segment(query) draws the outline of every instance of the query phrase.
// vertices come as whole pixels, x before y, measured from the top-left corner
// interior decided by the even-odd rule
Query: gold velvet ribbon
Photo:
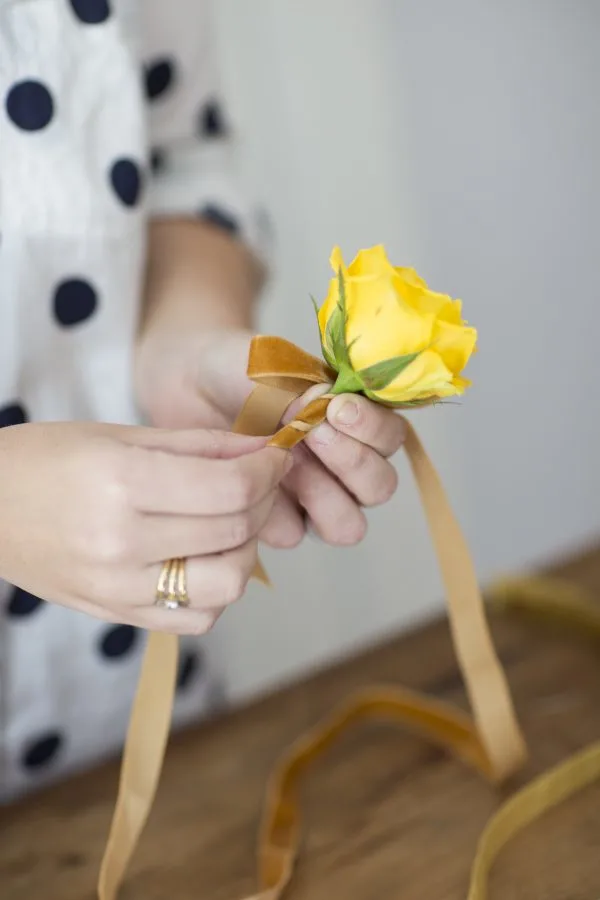
[[[470,889],[467,900],[486,900],[489,872],[502,848],[522,830],[552,808],[600,778],[600,740],[585,748],[557,766],[539,776],[504,803],[488,823],[480,839],[471,873]],[[529,577],[498,582],[489,592],[489,604],[501,610],[518,612],[545,626],[565,628],[586,639],[600,640],[600,607],[579,586],[554,578]]]
[[[416,481],[445,585],[453,641],[471,705],[472,716],[448,704],[400,687],[368,688],[353,697],[290,747],[274,768],[267,791],[259,844],[259,892],[247,900],[277,900],[291,878],[299,841],[298,781],[313,761],[347,728],[368,718],[391,719],[448,749],[492,782],[500,782],[517,770],[525,758],[525,746],[517,723],[505,677],[493,647],[470,553],[436,472],[413,428],[409,426],[405,449]],[[126,869],[152,806],[166,747],[174,695],[177,657],[177,638],[158,632],[150,635],[125,746],[118,797],[98,884],[98,900],[116,900]],[[257,385],[235,423],[237,432],[272,436],[270,445],[289,450],[305,438],[309,431],[325,419],[330,396],[325,394],[307,405],[291,423],[276,431],[287,406],[311,385],[331,383],[334,373],[321,361],[280,338],[258,337],[252,343],[247,374]],[[600,763],[593,753],[565,774],[550,773],[540,793],[533,784],[500,811],[484,834],[475,867],[469,900],[483,900],[488,867],[507,838],[547,807],[594,777]],[[255,575],[265,581],[267,576],[259,563]]]

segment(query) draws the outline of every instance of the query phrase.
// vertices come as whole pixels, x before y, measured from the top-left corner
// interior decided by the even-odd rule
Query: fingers
[[[194,557],[186,559],[186,584],[191,606],[174,610],[165,610],[154,605],[157,585],[162,568],[161,564],[148,567],[141,573],[133,591],[140,617],[152,624],[148,627],[184,634],[202,634],[211,627],[225,608],[238,600],[243,596],[257,560],[258,542],[253,540],[242,546],[226,553],[204,557]]]
[[[145,607],[131,607],[127,608],[96,604],[77,597],[77,608],[81,611],[92,617],[104,622],[124,624],[151,631],[160,631],[180,635],[201,635],[207,633],[214,625],[220,616],[224,612],[224,608],[199,610],[185,609],[171,610],[163,610],[153,605]]]
[[[153,631],[161,631],[183,636],[198,636],[206,634],[212,629],[225,610],[223,608],[215,610],[195,610],[191,608],[186,609],[168,610],[153,607],[149,609],[142,609],[137,615],[133,617],[136,621],[130,624],[140,623],[140,627]]]
[[[88,614],[102,621],[129,625],[149,631],[164,632],[179,635],[204,635],[212,628],[226,608],[198,610],[190,608],[182,608],[174,610],[165,610],[153,605],[145,607],[135,607],[125,610],[81,603],[80,608]]]
[[[328,471],[338,479],[361,505],[371,507],[387,502],[396,491],[398,479],[394,466],[369,446],[338,431],[326,422],[306,438],[307,446],[321,461]]]
[[[87,590],[85,596],[75,598],[77,607],[102,620],[129,624],[152,630],[183,634],[202,634],[209,630],[227,607],[242,597],[256,565],[258,554],[258,540],[254,539],[241,546],[223,553],[187,558],[185,564],[186,588],[191,605],[173,610],[164,609],[155,605],[157,590],[162,569],[162,562],[125,572],[121,569],[100,571],[94,580],[93,589]]]
[[[202,515],[213,516],[239,513],[259,503],[275,489],[292,464],[289,454],[278,449],[268,448],[231,459],[215,459],[186,455],[179,456],[159,450],[132,447],[129,459],[130,470],[126,476],[134,507],[141,512],[197,516]]]
[[[333,399],[329,405],[327,414],[328,422],[337,430],[372,448],[382,456],[389,457],[398,451],[406,436],[406,423],[395,411],[378,405],[359,395],[342,395]]]
[[[366,517],[355,501],[338,481],[329,474],[320,462],[313,457],[305,447],[298,447],[294,452],[297,457],[297,463],[285,479],[285,488],[293,493],[301,507],[305,509],[317,534],[328,543],[339,546],[351,545],[360,541],[366,533]]]
[[[119,426],[118,436],[120,440],[134,446],[163,451],[168,453],[200,456],[213,459],[229,459],[258,450],[266,444],[266,438],[237,434],[226,430],[220,431],[215,429],[197,428],[182,430],[175,430],[134,426]],[[105,426],[114,431],[115,426]]]
[[[398,450],[406,436],[406,423],[394,411],[380,406],[359,395],[343,395],[332,400],[328,408],[327,421],[310,433],[305,440],[305,444],[319,459],[328,471],[340,481],[357,502],[364,506],[373,506],[388,502],[398,486],[396,469],[385,460]],[[314,388],[302,397],[302,403],[317,393],[318,389]],[[286,415],[287,420],[297,411],[291,406]]]
[[[254,539],[241,546],[221,554],[186,558],[186,585],[191,607],[194,611],[205,610],[218,610],[230,605],[242,597],[257,560],[258,541]],[[163,564],[158,563],[141,570],[135,577],[136,583],[132,587],[132,597],[136,597],[133,605],[140,607],[152,605],[156,598],[156,591]]]
[[[297,546],[302,540],[306,531],[306,522],[303,512],[297,503],[281,485],[276,494],[276,499],[267,521],[260,534],[260,539],[269,546],[278,549],[291,549]]]
[[[138,558],[143,564],[156,563],[169,558],[201,556],[225,552],[239,547],[256,538],[272,517],[277,491],[273,491],[257,504],[237,513],[229,515],[204,516],[147,514],[140,516],[137,529],[139,536],[139,547]],[[286,519],[274,523],[276,529],[288,532]]]
[[[271,448],[227,456],[231,444],[218,435],[214,441],[204,433],[198,441],[190,433],[181,439],[178,453],[131,443],[122,455],[108,454],[110,465],[119,460],[114,476],[107,480],[105,492],[112,526],[105,529],[110,538],[98,555],[98,541],[83,541],[94,548],[84,583],[84,599],[89,613],[146,628],[182,634],[200,634],[210,629],[225,607],[242,597],[257,561],[258,534],[266,527],[283,535],[271,538],[291,546],[301,538],[302,522],[292,503],[281,499],[270,526],[269,520],[282,478],[292,465],[291,454]],[[156,592],[163,560],[186,557],[186,578],[191,607],[167,611],[155,606]],[[189,455],[201,449],[205,456]]]

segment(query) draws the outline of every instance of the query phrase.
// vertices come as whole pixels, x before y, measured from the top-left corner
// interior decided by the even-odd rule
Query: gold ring
[[[163,563],[159,577],[156,592],[155,605],[162,608],[175,609],[189,607],[190,603],[186,583],[186,559],[181,558],[177,559],[170,559]]]

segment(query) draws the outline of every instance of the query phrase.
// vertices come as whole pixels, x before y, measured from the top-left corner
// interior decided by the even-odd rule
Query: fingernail
[[[335,419],[339,424],[346,425],[352,425],[358,419],[359,413],[358,405],[353,401],[347,399],[335,413]]]
[[[286,475],[290,472],[293,467],[294,463],[294,459],[293,455],[290,451],[286,451],[286,457],[284,465],[284,474]]]

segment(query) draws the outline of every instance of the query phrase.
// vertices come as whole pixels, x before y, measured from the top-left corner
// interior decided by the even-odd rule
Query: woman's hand
[[[244,245],[197,221],[161,220],[151,224],[146,294],[136,358],[135,376],[138,402],[153,425],[163,428],[230,428],[252,386],[246,376],[253,302],[261,275]],[[347,545],[359,542],[367,529],[363,508],[387,501],[397,488],[396,471],[387,459],[401,447],[406,427],[398,415],[359,396],[336,398],[329,406],[328,422],[316,429],[293,453],[296,464],[279,492],[275,509],[277,529],[269,519],[269,527],[260,538],[275,547],[291,547],[299,543],[309,526],[328,544]],[[308,398],[304,397],[288,413],[288,419]]]
[[[326,542],[335,545],[354,545],[364,537],[367,522],[362,508],[381,504],[390,499],[397,487],[397,473],[389,459],[401,446],[405,435],[405,422],[395,413],[358,395],[336,397],[328,408],[328,421],[314,430],[293,452],[295,465],[284,481],[276,505],[280,527],[261,534],[261,538],[274,547],[290,547],[296,545],[309,527]],[[157,334],[155,352],[141,357],[137,375],[141,402],[152,423],[158,426],[182,428],[205,427],[229,428],[253,386],[245,376],[251,333],[242,329],[201,333],[188,332],[175,344],[165,343],[159,354],[160,339]],[[283,421],[290,421],[300,408],[326,387],[316,387],[291,405]]]
[[[178,633],[206,633],[227,605],[241,597],[257,561],[257,536],[271,520],[277,488],[293,460],[282,451],[264,447],[264,440],[208,431],[170,431],[90,424],[29,424],[0,431],[0,576],[34,594],[107,620]],[[163,560],[187,556],[187,584],[190,608],[166,611],[153,605]]]

